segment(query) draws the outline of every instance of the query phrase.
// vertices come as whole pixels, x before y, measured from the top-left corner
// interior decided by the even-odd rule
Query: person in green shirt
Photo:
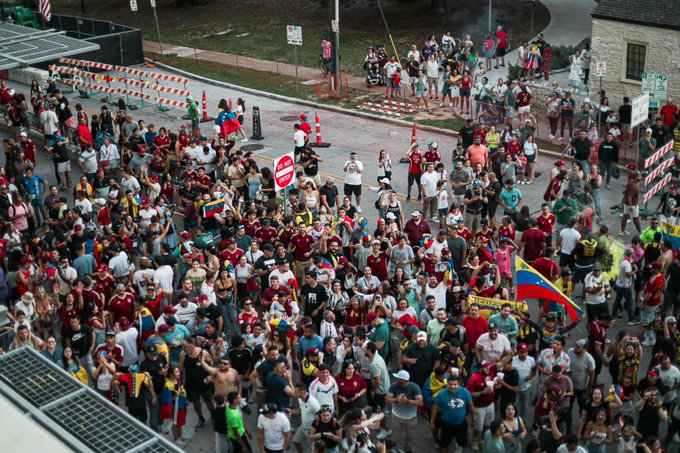
[[[367,322],[372,325],[373,329],[369,336],[369,340],[375,343],[378,349],[378,353],[383,359],[387,358],[389,351],[389,325],[385,320],[377,316],[376,312],[369,312],[366,317]]]
[[[570,219],[575,218],[578,214],[578,208],[575,200],[571,198],[571,191],[567,190],[564,190],[561,198],[555,201],[552,212],[556,217],[556,222],[558,227],[558,231],[560,231],[566,227]]]
[[[241,395],[236,391],[232,391],[227,396],[228,406],[226,409],[226,416],[227,420],[228,436],[231,441],[234,453],[248,453],[252,451],[248,439],[252,438],[249,432],[245,429],[242,414],[239,407],[241,400]]]
[[[510,215],[514,220],[519,212],[522,201],[522,196],[520,191],[514,187],[514,179],[508,179],[505,181],[506,187],[499,195],[498,199],[499,199],[498,203],[504,210],[504,215]]]
[[[636,164],[638,169],[645,169],[644,162],[645,160],[653,155],[656,149],[657,141],[652,135],[652,129],[648,127],[645,131],[645,136],[641,138],[638,142],[638,158]]]
[[[200,118],[200,111],[197,103],[191,95],[187,95],[186,100],[188,107],[188,116],[191,122],[192,130],[192,135],[196,136],[198,133]]]
[[[659,225],[659,219],[655,217],[651,219],[651,225],[645,229],[640,236],[640,238],[645,246],[646,245],[653,242],[654,236],[657,232],[661,233],[662,231]]]
[[[505,453],[505,448],[502,436],[506,432],[501,420],[495,420],[491,422],[489,429],[484,433],[484,447],[483,449],[484,453]]]

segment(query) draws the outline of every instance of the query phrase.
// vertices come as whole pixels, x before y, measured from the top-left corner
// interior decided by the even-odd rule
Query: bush
[[[507,80],[517,80],[519,71],[520,68],[518,64],[509,64],[508,67],[508,73]]]
[[[557,45],[552,47],[553,57],[551,63],[551,70],[567,68],[570,66],[569,56],[573,55],[578,48],[579,47],[573,46]]]

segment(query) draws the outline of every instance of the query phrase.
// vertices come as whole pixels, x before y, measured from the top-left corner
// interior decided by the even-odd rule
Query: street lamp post
[[[336,89],[339,89],[340,85],[340,76],[341,72],[340,65],[340,29],[339,4],[339,0],[335,0],[334,5],[334,16],[335,24],[334,39],[335,43],[334,47],[335,67],[335,71]]]
[[[492,0],[489,0],[488,5],[488,32],[491,32],[492,30]]]

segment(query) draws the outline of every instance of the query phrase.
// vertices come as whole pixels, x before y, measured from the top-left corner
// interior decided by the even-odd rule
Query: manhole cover
[[[286,116],[280,117],[280,120],[283,121],[296,121],[300,118],[298,116],[290,115],[291,116]]]
[[[264,148],[264,145],[256,144],[251,144],[247,145],[242,145],[239,149],[246,152],[254,152],[260,150]]]

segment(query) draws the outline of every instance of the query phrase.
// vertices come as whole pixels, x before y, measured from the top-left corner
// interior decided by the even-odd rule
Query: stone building
[[[676,101],[680,100],[680,0],[656,0],[648,2],[637,0],[600,0],[592,14],[592,45],[591,76],[589,82],[589,91],[594,99],[599,89],[599,78],[595,74],[595,62],[605,60],[607,72],[603,79],[603,88],[613,106],[621,105],[623,96],[628,96],[632,99],[642,94],[642,73],[663,73],[668,75],[668,95]]]

